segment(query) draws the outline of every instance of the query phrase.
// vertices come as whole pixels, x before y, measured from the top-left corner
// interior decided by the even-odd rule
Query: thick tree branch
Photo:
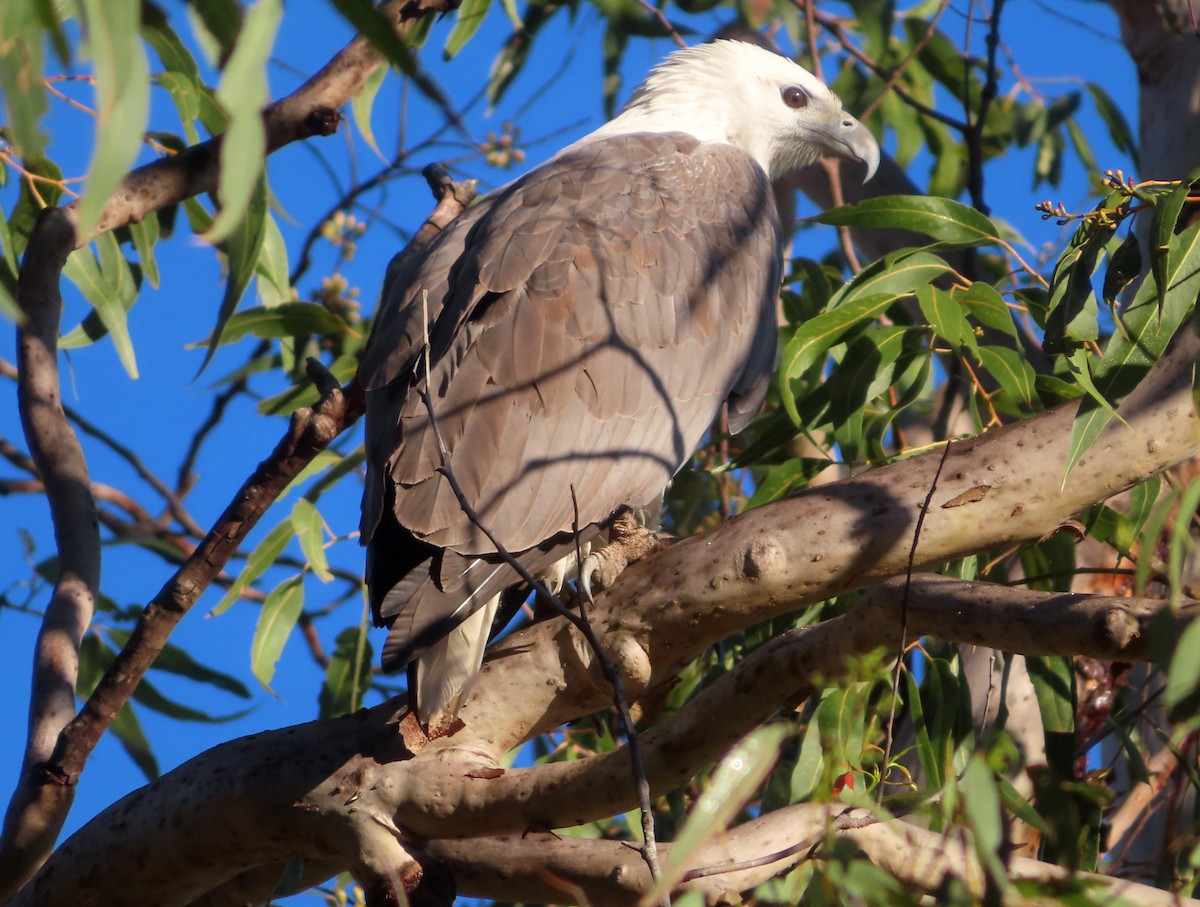
[[[777,854],[780,858],[749,869],[683,882],[678,891],[701,891],[707,904],[742,904],[742,893],[808,859],[821,860],[825,842],[841,836],[854,842],[871,859],[916,893],[935,894],[949,877],[960,879],[974,896],[985,895],[984,872],[971,846],[903,822],[882,822],[863,810],[848,810],[842,805],[800,804],[779,810],[733,828],[695,855],[698,864],[740,863]],[[626,907],[650,890],[650,878],[636,853],[621,842],[532,834],[431,842],[425,852],[448,867],[463,895],[548,904],[580,904],[580,891],[594,907]],[[1147,907],[1196,907],[1200,902],[1148,886],[1093,873],[1073,873],[1062,867],[1027,858],[1011,857],[1006,864],[1012,879],[1085,883],[1114,900]],[[670,845],[664,845],[665,859],[670,861]]]
[[[141,872],[135,900],[109,903],[188,904],[227,878],[295,858],[325,861],[339,858],[370,876],[395,843],[378,833],[382,828],[398,841],[524,832],[531,824],[561,827],[631,806],[635,800],[624,754],[612,753],[586,761],[504,773],[480,772],[488,753],[441,747],[444,738],[427,744],[410,717],[399,725],[387,705],[351,716],[263,734],[217,747],[115,805],[67,841],[13,905],[70,905],[83,883],[106,891],[121,892],[130,853],[155,872]],[[876,589],[844,617],[785,635],[762,646],[673,717],[644,735],[649,779],[659,790],[682,781],[722,753],[725,746],[799,692],[840,675],[849,656],[896,643],[904,581],[898,580]],[[1146,630],[1155,614],[1169,607],[1162,601],[1036,593],[933,577],[917,577],[910,592],[910,624],[914,631],[1042,654],[1084,653],[1127,659],[1146,657]],[[514,701],[538,694],[547,679],[525,669],[505,684]],[[560,689],[566,712],[585,710],[572,689]],[[657,559],[670,564],[676,546]],[[523,660],[516,649],[502,662]],[[495,684],[498,671],[480,682]]]
[[[803,698],[844,674],[848,660],[884,648],[896,649],[900,636],[906,581],[897,578],[874,589],[845,616],[783,635],[761,646],[676,713],[642,734],[647,776],[656,795],[680,787],[788,701]],[[983,645],[1029,655],[1081,654],[1099,658],[1139,661],[1149,658],[1147,638],[1151,621],[1165,608],[1162,601],[1042,593],[931,576],[915,577],[909,592],[908,621],[912,634]],[[580,824],[627,810],[635,801],[627,770],[628,753],[620,749],[597,756],[509,771],[485,785],[456,784],[451,773],[463,769],[448,762],[445,776],[433,765],[418,776],[423,789],[408,790],[396,820],[400,825],[424,835],[498,833],[518,827],[555,827]],[[1175,618],[1177,631],[1199,613],[1193,605]],[[453,787],[462,799],[446,815]]]

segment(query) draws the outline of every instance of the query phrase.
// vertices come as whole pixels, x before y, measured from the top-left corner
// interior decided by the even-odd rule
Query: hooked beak
[[[842,111],[837,120],[832,126],[820,130],[821,144],[829,154],[843,160],[860,163],[866,167],[866,173],[863,182],[870,180],[877,170],[880,158],[880,151],[877,141],[870,131],[860,122]]]

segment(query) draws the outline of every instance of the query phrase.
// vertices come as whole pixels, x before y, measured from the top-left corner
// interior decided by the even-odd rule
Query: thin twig
[[[658,855],[651,794],[639,738],[625,694],[623,674],[596,637],[587,614],[586,605],[594,603],[589,583],[584,582],[582,574],[583,564],[580,548],[580,531],[578,505],[575,488],[573,483],[570,487],[574,514],[573,525],[579,574],[578,585],[581,629],[600,661],[604,676],[613,688],[613,696],[628,745],[632,769],[640,807],[643,838],[642,854],[656,886],[660,881],[662,876]],[[661,907],[671,907],[669,890],[660,899]]]
[[[888,774],[893,744],[900,678],[903,668],[907,645],[910,593],[918,544],[922,528],[953,441],[947,440],[943,452],[916,520],[905,576],[904,590],[901,599],[901,615],[899,648],[893,675],[891,702],[882,771],[885,781]],[[880,782],[878,793],[881,803],[886,785]]]

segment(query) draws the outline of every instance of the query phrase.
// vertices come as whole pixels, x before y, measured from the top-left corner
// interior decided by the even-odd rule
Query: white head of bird
[[[773,180],[828,155],[863,164],[869,180],[879,163],[879,148],[873,136],[859,121],[845,112],[839,99],[819,79],[788,58],[750,43],[720,40],[674,52],[650,72],[618,116],[585,139],[641,132],[684,132],[706,142],[727,143],[743,149]]]

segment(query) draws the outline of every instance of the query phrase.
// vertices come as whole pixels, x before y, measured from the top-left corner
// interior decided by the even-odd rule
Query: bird
[[[724,405],[732,433],[742,430],[760,409],[775,368],[783,238],[771,182],[826,155],[860,164],[869,180],[879,161],[878,143],[823,82],[787,57],[746,42],[721,40],[674,51],[653,69],[615,118],[465,210],[419,252],[393,258],[357,375],[365,394],[365,477],[359,540],[367,546],[365,578],[374,624],[390,628],[381,653],[384,672],[409,669],[409,700],[423,724],[452,721],[478,671],[500,601],[527,592],[518,572],[499,553],[489,534],[532,575],[544,573],[596,538],[622,513],[655,510],[673,476],[691,457]],[[464,510],[446,473],[452,474],[474,515]]]

